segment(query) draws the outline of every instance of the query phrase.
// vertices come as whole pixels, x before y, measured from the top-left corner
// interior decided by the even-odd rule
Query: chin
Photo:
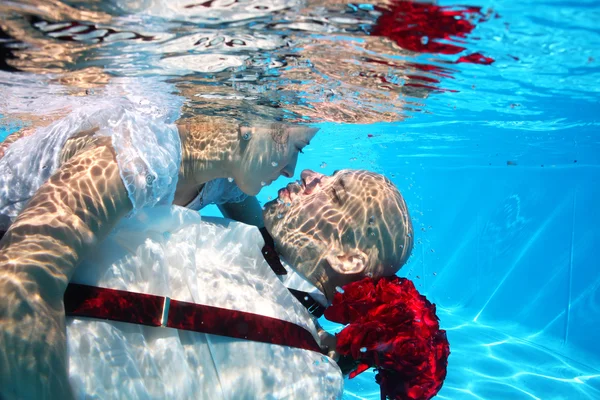
[[[276,199],[268,202],[264,204],[262,213],[265,226],[269,230],[272,225],[272,221],[273,217],[275,214],[274,208],[276,205],[277,201]]]

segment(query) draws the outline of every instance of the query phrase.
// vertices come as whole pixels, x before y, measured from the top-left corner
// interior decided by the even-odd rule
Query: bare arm
[[[264,227],[264,223],[262,215],[262,208],[255,196],[249,196],[244,201],[237,203],[228,203],[217,205],[224,217],[228,218],[251,225],[259,227]]]
[[[40,188],[0,242],[0,292],[3,298],[0,304],[0,397],[6,400],[16,398],[71,398],[68,381],[64,308],[62,297],[66,287],[78,263],[97,242],[103,239],[121,217],[131,210],[132,206],[120,177],[113,149],[108,138],[97,142],[95,146],[81,152],[67,162]]]

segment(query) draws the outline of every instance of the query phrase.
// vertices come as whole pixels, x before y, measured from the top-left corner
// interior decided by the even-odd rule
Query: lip
[[[290,201],[290,193],[288,188],[286,185],[286,187],[279,190],[278,193],[278,199],[282,200],[283,201]]]
[[[295,182],[290,183],[283,188],[278,191],[278,199],[286,203],[291,203],[298,197],[305,194],[305,186],[303,181],[300,180]]]

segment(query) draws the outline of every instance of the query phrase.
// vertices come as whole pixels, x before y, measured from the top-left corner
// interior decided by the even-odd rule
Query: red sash
[[[165,297],[70,283],[64,295],[65,312],[67,316],[85,317],[118,321],[158,327],[160,326],[274,344],[300,348],[321,353],[320,348],[311,333],[304,328],[290,322],[256,314],[175,300]]]

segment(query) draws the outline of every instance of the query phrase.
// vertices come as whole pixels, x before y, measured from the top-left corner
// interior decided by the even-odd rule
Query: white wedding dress
[[[71,382],[78,399],[295,399],[340,399],[343,388],[343,377],[337,365],[329,358],[313,351],[193,332],[82,318],[67,318],[67,329]],[[77,270],[72,282],[170,297],[174,299],[259,314],[291,322],[308,329],[318,341],[315,325],[306,309],[294,298],[264,260],[261,251],[264,242],[257,228],[223,219],[223,224],[202,221],[198,213],[179,207],[162,206],[140,211],[133,217],[124,220],[114,232]]]

